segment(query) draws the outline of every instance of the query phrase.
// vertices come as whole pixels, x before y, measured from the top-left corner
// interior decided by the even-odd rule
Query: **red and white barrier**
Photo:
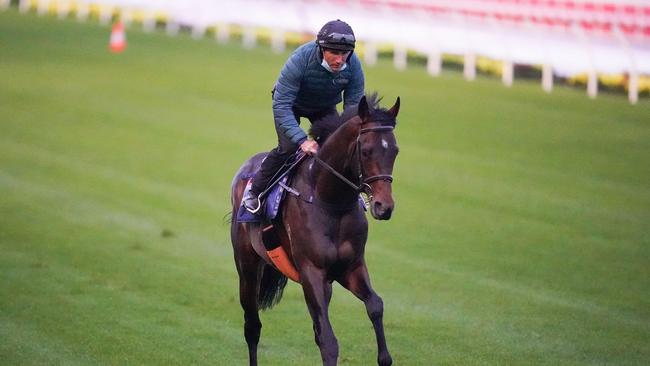
[[[464,75],[469,81],[475,77],[477,56],[503,61],[502,77],[505,85],[513,84],[513,65],[539,65],[542,69],[542,85],[545,91],[552,91],[553,74],[563,77],[584,73],[589,74],[588,95],[597,95],[597,74],[624,74],[630,77],[630,101],[637,101],[634,84],[639,75],[650,75],[650,1],[646,0],[250,0],[244,1],[194,0],[190,2],[181,0],[72,0],[78,17],[85,20],[89,7],[99,8],[102,21],[107,24],[112,17],[114,8],[118,12],[138,11],[144,30],[151,31],[156,27],[157,15],[164,14],[169,35],[176,34],[181,26],[191,27],[194,38],[201,38],[209,26],[216,29],[215,36],[218,42],[226,42],[230,36],[230,27],[234,25],[243,30],[242,41],[245,47],[255,47],[260,28],[270,31],[273,49],[277,52],[284,50],[284,37],[286,33],[313,34],[327,21],[338,18],[345,20],[352,25],[358,38],[365,46],[364,60],[369,64],[376,62],[378,48],[388,44],[393,48],[395,68],[407,68],[407,52],[417,52],[428,58],[427,69],[432,76],[439,74],[442,54],[461,55],[465,60]],[[25,11],[36,4],[36,9],[45,14],[52,6],[62,5],[65,0],[20,0],[20,10]]]

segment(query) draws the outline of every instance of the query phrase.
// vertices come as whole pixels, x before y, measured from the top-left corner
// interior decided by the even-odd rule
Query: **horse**
[[[315,338],[324,366],[336,365],[339,353],[338,343],[329,320],[328,308],[332,293],[332,282],[336,281],[362,301],[373,326],[378,347],[377,361],[380,366],[392,365],[392,358],[387,347],[383,324],[383,301],[372,288],[364,256],[364,252],[368,234],[368,222],[365,212],[367,206],[376,220],[390,220],[394,207],[392,192],[392,172],[398,149],[394,131],[400,106],[399,96],[391,109],[378,107],[380,99],[375,94],[361,99],[357,107],[329,120],[314,121],[310,132],[320,144],[318,154],[303,158],[295,167],[289,188],[294,194],[288,194],[280,209],[280,218],[274,223],[275,237],[291,264],[295,265],[295,276],[291,277],[301,285],[308,310],[312,319]],[[240,302],[244,312],[244,334],[249,353],[249,365],[257,365],[257,349],[262,327],[258,311],[269,309],[280,301],[288,278],[273,265],[263,241],[263,223],[239,223],[234,217],[231,224],[231,237],[239,283]],[[257,154],[245,162],[233,178],[231,196],[234,213],[239,209],[247,180],[259,167],[265,155]],[[368,202],[360,201],[360,193],[366,193]]]

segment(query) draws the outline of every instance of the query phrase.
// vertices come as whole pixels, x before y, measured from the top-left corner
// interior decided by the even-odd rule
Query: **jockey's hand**
[[[300,146],[300,149],[305,153],[308,155],[313,155],[317,153],[319,147],[317,142],[313,140],[307,139],[309,140],[305,140]]]

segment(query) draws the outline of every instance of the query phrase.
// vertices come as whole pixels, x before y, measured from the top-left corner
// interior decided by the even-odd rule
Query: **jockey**
[[[359,58],[354,54],[355,38],[352,28],[346,23],[338,19],[326,23],[318,33],[316,41],[304,44],[295,50],[286,62],[281,71],[272,93],[275,127],[278,138],[278,146],[270,151],[253,180],[252,186],[243,199],[244,205],[250,212],[256,213],[261,206],[259,196],[266,188],[273,176],[298,149],[309,155],[316,154],[319,147],[317,142],[309,138],[299,125],[301,116],[307,118],[311,123],[328,115],[337,113],[336,105],[343,100],[345,109],[357,105],[364,93],[364,75]]]

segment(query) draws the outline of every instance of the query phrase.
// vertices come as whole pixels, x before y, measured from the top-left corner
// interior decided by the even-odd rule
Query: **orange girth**
[[[288,257],[285,251],[281,245],[273,250],[267,251],[267,253],[272,262],[279,271],[287,277],[292,280],[299,283],[300,282],[300,278],[299,274],[291,261]]]

